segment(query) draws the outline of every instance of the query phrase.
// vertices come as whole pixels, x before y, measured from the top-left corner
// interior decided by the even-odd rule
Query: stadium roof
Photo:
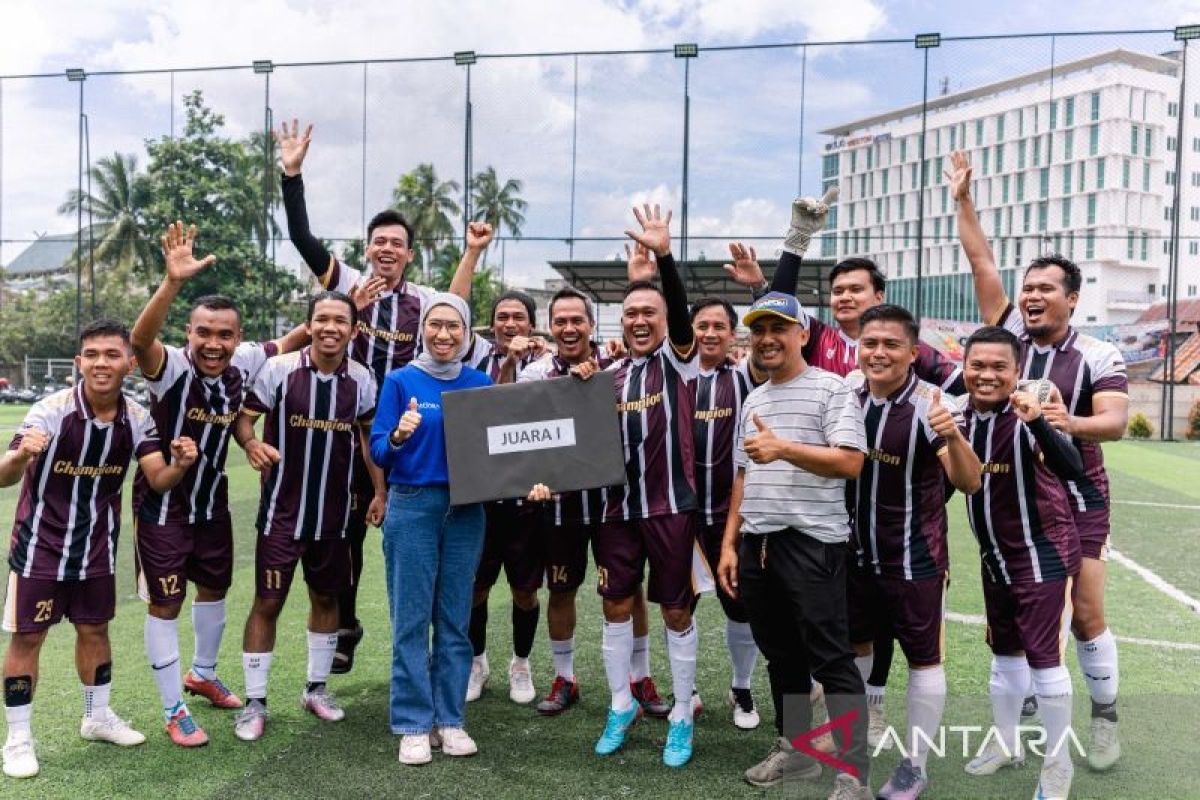
[[[4,268],[10,277],[44,275],[59,272],[72,267],[71,263],[77,239],[77,233],[73,232],[66,234],[50,234],[42,236],[30,244]]]
[[[1177,311],[1176,316],[1177,324],[1200,324],[1200,299],[1190,298],[1177,300]],[[1146,323],[1167,320],[1169,316],[1169,301],[1161,301],[1150,306],[1137,320],[1138,323]]]
[[[550,265],[566,282],[588,295],[597,303],[621,303],[627,282],[626,263],[621,260],[604,260],[592,261],[577,260],[573,261],[549,261]],[[736,305],[747,305],[750,301],[748,289],[730,280],[723,268],[724,261],[716,260],[682,262],[678,268],[692,300],[709,296],[722,298]],[[805,259],[802,264],[796,295],[807,308],[816,309],[825,305],[827,275],[835,262],[831,259]],[[773,259],[764,259],[759,261],[764,273],[769,277],[773,275],[778,262]]]

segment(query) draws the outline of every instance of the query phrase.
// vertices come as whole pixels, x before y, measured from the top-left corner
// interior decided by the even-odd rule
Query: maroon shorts
[[[258,535],[255,558],[256,566],[256,595],[267,599],[283,599],[287,597],[297,564],[302,563],[305,582],[315,593],[323,595],[338,595],[352,584],[351,560],[348,541],[344,538],[311,540],[299,540],[283,535]]]
[[[74,624],[104,624],[115,618],[116,584],[114,575],[96,577],[78,581],[60,581],[49,579],[23,577],[14,572],[10,572],[3,617],[3,630],[10,633],[39,633],[58,623],[65,617]]]
[[[1110,516],[1108,507],[1094,510],[1074,512],[1074,519],[1080,542],[1081,557],[1107,561],[1108,557],[1110,530]]]
[[[519,505],[512,501],[486,503],[486,519],[484,544],[474,583],[476,590],[486,590],[495,585],[503,567],[510,588],[535,592],[542,584],[544,568],[541,537],[538,527],[538,508],[529,504]]]
[[[1072,578],[1038,583],[1003,584],[993,582],[984,571],[983,586],[987,623],[986,640],[995,655],[1014,655],[1023,651],[1031,669],[1051,668],[1062,665],[1067,630],[1071,615],[1070,595]]]
[[[848,608],[850,641],[854,643],[874,642],[879,635],[891,635],[898,641],[910,665],[918,667],[933,666],[942,663],[944,652],[944,598],[949,576],[942,575],[916,580],[908,580],[901,577],[876,575],[870,567],[849,566],[847,573]]]
[[[645,565],[649,561],[648,599],[666,608],[688,608],[693,601],[692,568],[695,543],[695,515],[690,512],[628,521],[617,520],[603,522],[593,540],[593,553],[597,565],[599,594],[608,599],[624,599],[633,596],[642,582]]]
[[[224,591],[231,585],[233,570],[233,533],[230,516],[192,524],[169,523],[162,525],[135,518],[134,556],[139,596],[156,605],[172,605],[184,601],[188,580],[204,588]]]
[[[546,585],[551,592],[574,591],[582,584],[588,567],[588,549],[599,528],[598,522],[565,521],[560,525],[554,525],[553,510],[550,506],[539,517],[545,568]]]

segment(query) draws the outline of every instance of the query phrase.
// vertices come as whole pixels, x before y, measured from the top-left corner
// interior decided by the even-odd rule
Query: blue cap
[[[808,324],[808,317],[800,302],[792,295],[780,292],[769,292],[755,301],[743,318],[742,323],[748,326],[761,317],[771,315],[779,317],[807,328]]]

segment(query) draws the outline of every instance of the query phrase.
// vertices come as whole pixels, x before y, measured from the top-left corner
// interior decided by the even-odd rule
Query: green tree
[[[460,207],[454,196],[460,192],[460,186],[456,181],[440,181],[433,165],[429,163],[420,164],[412,171],[401,175],[393,192],[393,206],[408,218],[416,231],[418,252],[427,280],[432,273],[432,267],[439,248],[454,236],[455,230],[452,217],[460,213]]]
[[[279,177],[274,137],[260,130],[251,134],[245,142],[243,157],[237,167],[247,185],[252,188],[256,202],[248,204],[244,211],[246,216],[241,223],[250,231],[265,253],[273,239],[280,237],[282,233],[274,213],[282,204],[282,187]]]
[[[341,249],[340,260],[344,265],[363,271],[367,270],[365,258],[365,241],[361,238],[355,238],[344,243]]]
[[[529,204],[518,196],[524,187],[522,181],[510,178],[501,184],[493,167],[489,165],[486,169],[476,175],[472,185],[473,220],[491,223],[497,237],[502,236],[505,227],[514,238],[520,238],[525,220],[524,212]],[[487,265],[487,251],[483,256],[483,267]]]
[[[95,240],[93,253],[96,261],[102,264],[143,269],[152,262],[156,249],[153,238],[147,238],[143,222],[145,209],[149,199],[139,178],[136,157],[131,154],[114,153],[98,160],[89,173],[92,184],[91,192],[72,189],[58,210],[60,214],[75,216],[81,208],[86,218],[90,209]]]
[[[223,135],[224,117],[205,105],[202,93],[196,90],[184,98],[186,120],[182,136],[147,141],[148,165],[143,181],[149,202],[145,212],[146,228],[154,237],[176,219],[199,227],[198,251],[215,253],[218,262],[188,283],[181,294],[183,301],[174,306],[166,331],[181,332],[190,300],[205,294],[220,293],[233,297],[244,310],[243,324],[249,337],[274,336],[274,316],[280,308],[290,307],[291,296],[302,288],[293,273],[272,263],[263,253],[274,221],[263,222],[264,190],[261,138],[256,152],[251,152],[253,141],[239,141]],[[163,271],[161,254],[155,254],[152,281],[156,284]]]

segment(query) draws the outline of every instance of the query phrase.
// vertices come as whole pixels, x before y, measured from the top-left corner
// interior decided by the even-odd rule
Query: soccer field
[[[427,767],[411,768],[396,763],[397,740],[387,729],[387,685],[390,668],[390,644],[378,531],[370,534],[360,613],[366,630],[353,673],[330,681],[348,713],[341,724],[321,723],[298,708],[305,667],[305,597],[296,591],[282,618],[270,682],[271,717],[265,738],[250,745],[234,739],[231,715],[197,703],[192,710],[211,736],[210,746],[192,751],[172,746],[161,732],[159,703],[142,647],[143,607],[134,592],[128,513],[119,553],[118,612],[112,627],[114,658],[113,708],[149,736],[146,745],[128,751],[78,738],[81,699],[72,661],[73,635],[68,625],[54,629],[43,652],[33,720],[42,773],[30,782],[0,779],[0,798],[135,797],[439,797],[732,797],[762,795],[742,782],[741,771],[762,757],[771,742],[769,698],[761,662],[754,685],[765,723],[754,733],[733,729],[723,703],[729,672],[720,609],[713,599],[703,600],[697,617],[702,639],[697,682],[708,709],[697,723],[695,760],[683,770],[668,770],[659,761],[666,723],[650,720],[636,728],[622,752],[603,761],[591,753],[602,726],[608,697],[600,656],[599,601],[592,591],[581,590],[576,661],[584,699],[563,717],[548,719],[508,701],[505,671],[509,650],[508,595],[503,589],[492,593],[489,646],[493,681],[481,700],[468,706],[468,728],[481,747],[478,757],[462,760],[438,757]],[[1200,614],[1185,603],[1200,596],[1200,445],[1120,442],[1105,447],[1113,483],[1113,544],[1121,558],[1111,563],[1107,617],[1121,644],[1121,727],[1124,757],[1108,775],[1093,775],[1077,757],[1074,797],[1200,797],[1191,769],[1200,759]],[[952,499],[950,620],[947,624],[948,725],[987,724],[991,717],[986,695],[989,656],[977,617],[983,613],[977,551],[966,523],[961,495]],[[229,476],[239,552],[220,670],[231,687],[241,692],[240,638],[253,587],[253,525],[258,478],[235,451]],[[946,758],[930,758],[931,798],[1020,797],[1031,795],[1038,775],[1033,765],[980,779],[964,775],[960,740],[950,739]],[[889,687],[888,715],[895,726],[903,723],[905,671],[898,658]],[[1071,646],[1067,662],[1076,682],[1076,729],[1087,744],[1087,696]],[[545,690],[552,672],[544,627],[533,654],[539,691]],[[815,784],[766,792],[774,796],[825,797],[832,782],[828,772]],[[664,695],[671,688],[662,639],[653,635],[653,669]],[[0,434],[6,443],[25,409],[0,405]],[[898,758],[884,753],[874,762],[871,784],[878,789]],[[16,487],[0,490],[0,519],[11,521],[18,493]],[[191,627],[186,609],[181,627],[182,656],[191,658]]]

